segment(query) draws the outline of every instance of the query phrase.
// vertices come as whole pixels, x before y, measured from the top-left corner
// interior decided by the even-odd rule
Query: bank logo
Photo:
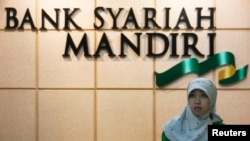
[[[220,71],[218,75],[219,83],[219,84],[224,85],[231,84],[242,80],[247,77],[248,64],[243,67],[237,70],[235,64],[235,60],[234,55],[230,52],[220,52],[210,57],[206,60],[202,62],[199,63],[198,59],[194,58],[191,58],[184,60],[171,68],[161,73],[155,72],[156,81],[156,85],[160,87],[164,86],[185,75],[189,73],[195,73],[199,76],[200,76],[207,73],[212,70],[222,66],[226,66],[226,68]]]

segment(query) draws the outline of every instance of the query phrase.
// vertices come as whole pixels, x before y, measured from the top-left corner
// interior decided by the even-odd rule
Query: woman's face
[[[197,116],[200,116],[206,113],[207,112],[208,112],[210,106],[210,102],[208,97],[203,91],[196,89],[197,90],[193,90],[189,95],[188,100],[188,104],[193,114]]]

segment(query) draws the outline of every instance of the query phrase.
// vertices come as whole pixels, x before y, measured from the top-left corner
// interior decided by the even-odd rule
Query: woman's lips
[[[201,111],[202,108],[199,106],[195,106],[194,109],[194,111],[198,112]]]

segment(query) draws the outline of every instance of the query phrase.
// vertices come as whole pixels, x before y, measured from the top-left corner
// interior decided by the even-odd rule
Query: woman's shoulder
[[[170,141],[167,136],[167,134],[166,136],[164,132],[162,132],[162,141]],[[222,122],[224,121],[216,121],[218,122],[214,122],[213,125],[226,125]]]

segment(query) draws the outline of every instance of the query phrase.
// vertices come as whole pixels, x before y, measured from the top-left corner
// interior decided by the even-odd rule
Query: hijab
[[[186,105],[183,111],[179,116],[175,116],[172,120],[168,121],[163,127],[163,130],[165,134],[170,140],[171,141],[207,141],[208,139],[207,133],[208,125],[211,125],[216,122],[222,121],[221,117],[216,113],[216,109],[215,107],[217,94],[217,90],[213,82],[206,78],[197,78],[189,82],[189,84],[187,90],[187,97],[188,99],[189,95],[193,90],[198,89],[202,90],[208,97],[210,101],[210,107],[207,113],[203,114],[204,115],[198,116],[194,115],[188,105]]]

